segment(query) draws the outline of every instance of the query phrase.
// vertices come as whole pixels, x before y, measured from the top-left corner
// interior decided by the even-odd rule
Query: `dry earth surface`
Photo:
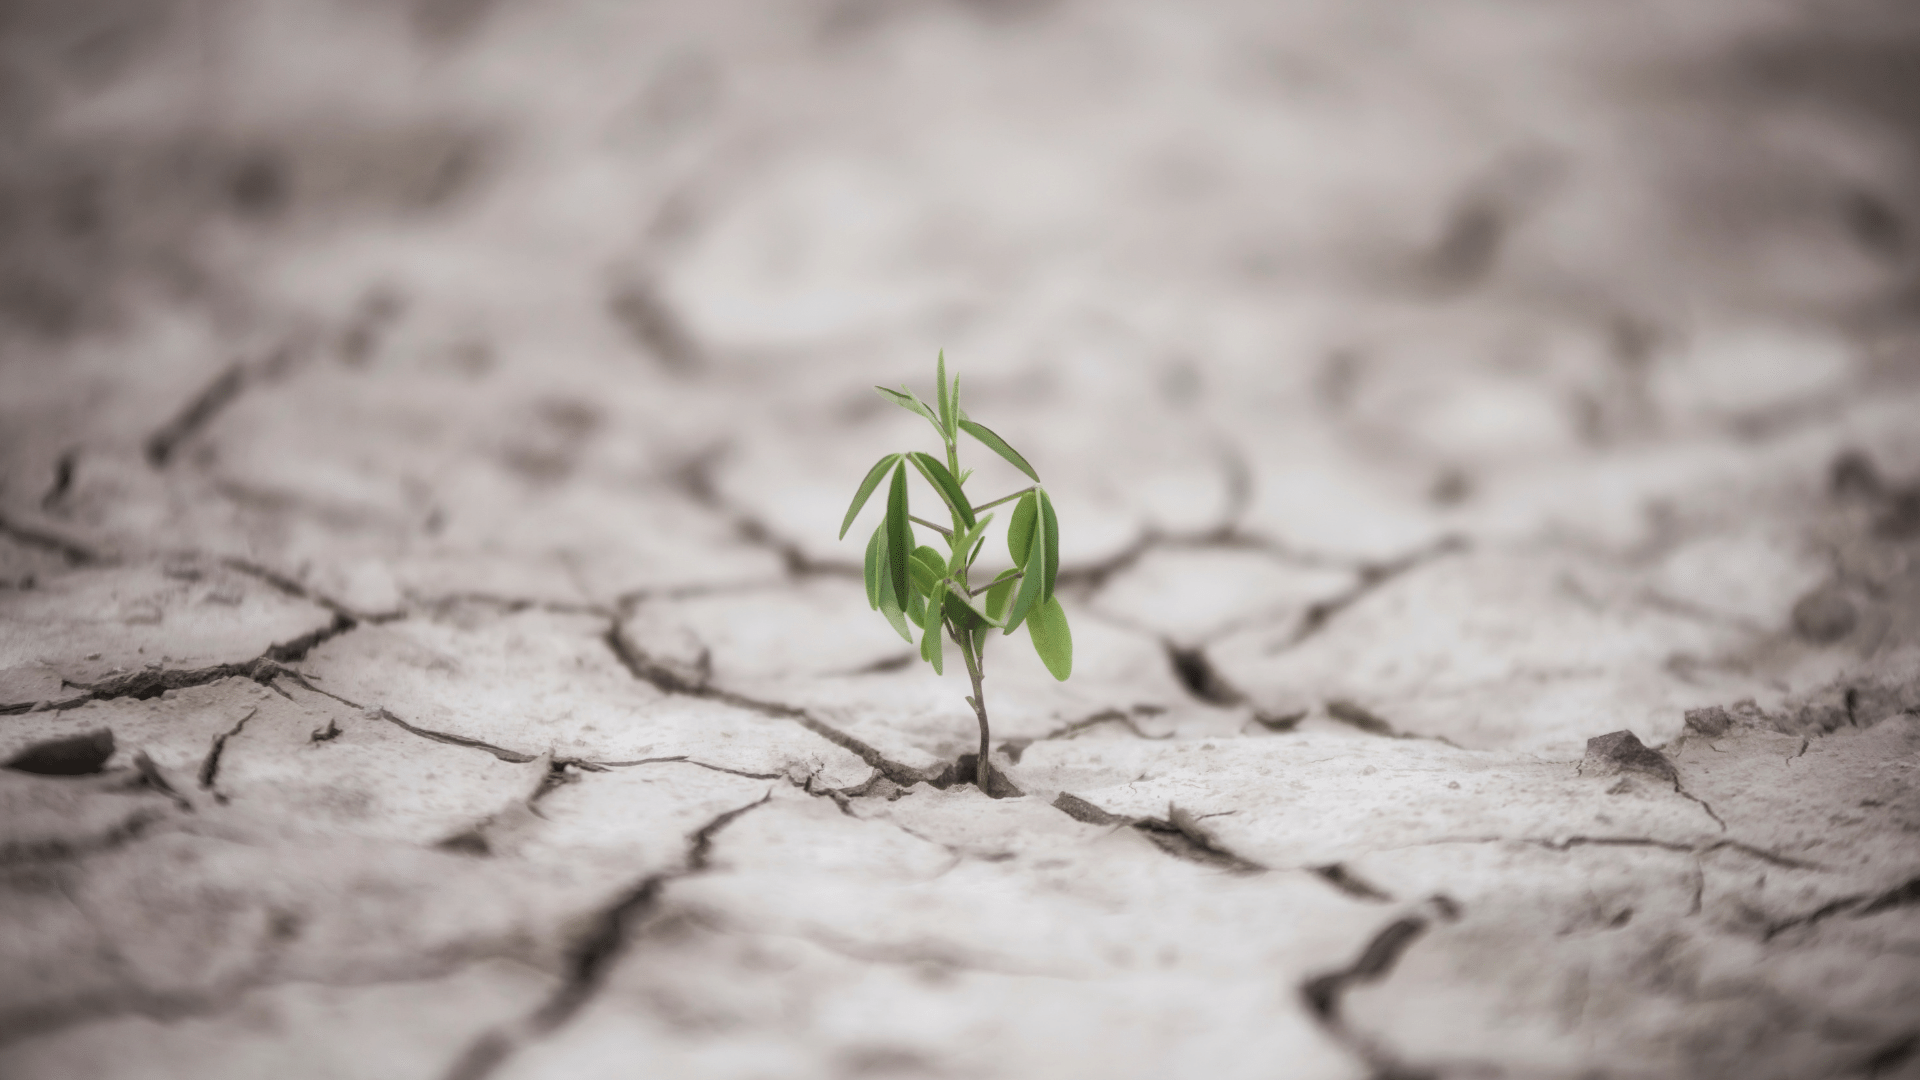
[[[38,1],[0,5],[0,883],[0,1076],[37,1078],[1618,1077],[1920,1076],[1920,41],[1910,11],[1833,3],[827,1],[707,4]],[[988,650],[997,798],[964,783],[974,732],[961,672],[930,673],[863,603],[856,542],[833,534],[867,464],[928,434],[866,387],[927,378],[943,346],[971,407],[1037,463],[1059,505],[1077,672],[1055,683],[1018,633]],[[1017,474],[988,458],[969,490],[998,495]]]

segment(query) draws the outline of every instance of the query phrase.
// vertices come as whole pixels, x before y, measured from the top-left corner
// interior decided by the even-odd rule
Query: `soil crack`
[[[521,1019],[494,1028],[476,1039],[446,1073],[447,1080],[482,1080],[497,1071],[517,1050],[560,1029],[597,995],[609,973],[646,920],[657,911],[663,891],[673,881],[709,870],[714,838],[735,819],[771,801],[771,788],[765,796],[751,803],[721,813],[687,836],[685,860],[681,868],[647,875],[598,914],[569,957],[565,980],[541,1006]]]

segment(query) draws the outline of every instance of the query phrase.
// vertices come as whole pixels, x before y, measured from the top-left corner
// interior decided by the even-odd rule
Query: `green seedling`
[[[948,383],[943,351],[936,364],[936,405],[930,407],[903,386],[900,391],[875,387],[889,401],[928,420],[940,437],[946,461],[916,450],[882,456],[861,482],[840,528],[842,540],[873,493],[885,482],[888,488],[885,515],[866,547],[864,574],[868,600],[910,644],[920,631],[919,655],[941,674],[945,641],[950,640],[960,649],[974,692],[966,699],[977,717],[980,740],[974,781],[988,791],[989,721],[983,693],[985,643],[995,630],[1008,635],[1024,623],[1036,653],[1055,678],[1064,681],[1072,674],[1072,644],[1067,618],[1054,592],[1059,560],[1058,524],[1053,506],[1033,467],[999,435],[970,419],[960,405],[958,376]],[[957,454],[961,432],[984,444],[1034,481],[1032,485],[975,506],[964,489],[972,470],[962,471]],[[1006,541],[1014,566],[976,589],[969,574],[985,545],[987,529],[996,515],[984,512],[1010,502],[1015,504],[1007,522]],[[948,511],[947,526],[916,516],[909,508],[909,467],[926,481]],[[928,529],[942,537],[948,552],[918,542],[914,527]]]

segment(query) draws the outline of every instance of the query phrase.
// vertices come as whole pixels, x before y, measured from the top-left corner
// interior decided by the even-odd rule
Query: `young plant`
[[[911,644],[915,628],[921,631],[920,656],[943,674],[944,641],[950,640],[959,648],[973,687],[967,701],[977,717],[980,739],[974,779],[983,792],[989,790],[989,721],[983,693],[985,643],[995,629],[1008,635],[1024,623],[1036,653],[1055,678],[1064,681],[1071,674],[1072,646],[1067,618],[1053,591],[1059,562],[1058,524],[1052,504],[1033,467],[1000,436],[969,418],[959,403],[958,377],[948,383],[943,351],[936,364],[936,406],[931,408],[903,386],[901,392],[875,386],[886,399],[928,420],[941,439],[945,460],[917,451],[889,454],[878,461],[862,481],[844,518],[839,537],[843,538],[868,500],[884,480],[888,485],[885,516],[867,545],[864,572],[868,602]],[[972,470],[962,471],[957,454],[961,432],[984,444],[1034,481],[1033,485],[974,506],[964,488]],[[976,589],[969,575],[995,515],[983,511],[1014,501],[1006,532],[1007,547],[1015,565]],[[924,478],[945,505],[950,523],[944,526],[910,513],[907,472],[909,465]],[[916,542],[915,525],[940,535],[948,552]]]

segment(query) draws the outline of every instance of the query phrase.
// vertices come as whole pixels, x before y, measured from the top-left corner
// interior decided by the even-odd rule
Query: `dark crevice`
[[[1062,791],[1051,804],[1076,820],[1093,825],[1130,827],[1169,855],[1191,862],[1240,874],[1255,874],[1265,872],[1267,868],[1232,852],[1219,842],[1192,813],[1170,803],[1167,819],[1137,818],[1114,814],[1076,795]]]
[[[108,830],[86,837],[54,837],[36,841],[25,841],[14,839],[0,840],[0,867],[13,867],[21,864],[75,860],[114,850],[140,839],[154,826],[167,818],[167,812],[156,807],[148,807],[131,813]],[[0,1046],[6,1042],[10,1027],[4,1015],[0,1013]]]
[[[273,661],[264,657],[258,660],[187,670],[150,668],[98,683],[78,685],[66,684],[86,692],[78,696],[54,701],[25,702],[0,705],[0,715],[15,715],[35,711],[65,711],[81,707],[93,701],[126,698],[145,700],[160,696],[167,691],[211,684],[229,678],[246,678],[265,685],[283,670]]]
[[[494,593],[471,591],[415,599],[414,604],[419,609],[440,614],[463,605],[472,605],[492,608],[509,615],[535,610],[556,614],[610,618],[614,614],[610,609],[598,604],[505,596]]]
[[[43,512],[57,509],[71,490],[76,471],[78,459],[78,450],[70,449],[61,454],[55,464],[53,481],[40,500],[40,506]]]
[[[891,760],[875,748],[822,722],[802,709],[775,702],[762,701],[705,684],[696,684],[654,660],[628,640],[616,619],[602,638],[615,657],[634,677],[667,694],[695,697],[724,703],[772,717],[794,721],[815,734],[851,752],[869,766],[880,771],[891,781],[904,787],[931,779],[928,773]]]
[[[264,655],[266,659],[279,663],[293,663],[303,660],[314,648],[335,637],[353,630],[359,625],[355,619],[343,613],[337,613],[330,624],[285,642],[271,646]]]
[[[903,652],[897,655],[881,659],[844,672],[845,675],[854,676],[889,673],[907,669],[915,664],[919,658],[915,652]]]
[[[386,721],[414,735],[441,743],[486,751],[502,761],[515,764],[524,764],[538,760],[537,756],[508,749],[473,738],[419,727],[401,719],[383,707],[371,710],[372,717]]]
[[[1180,646],[1168,641],[1163,644],[1174,673],[1182,685],[1197,699],[1208,704],[1224,707],[1236,706],[1245,702],[1245,695],[1222,676],[1213,666],[1202,648]]]
[[[726,447],[720,446],[694,456],[685,462],[672,476],[674,485],[696,504],[725,518],[730,522],[736,536],[750,545],[770,551],[779,557],[786,573],[792,578],[819,576],[858,578],[862,576],[861,566],[851,562],[815,560],[793,541],[777,536],[769,526],[756,516],[728,501],[713,480],[712,469],[726,453]]]
[[[1836,915],[1847,914],[1860,918],[1886,911],[1905,907],[1920,906],[1920,877],[1914,877],[1899,885],[1878,894],[1859,894],[1833,900],[1810,912],[1770,924],[1763,934],[1763,940],[1769,940],[1790,929],[1817,924]]]
[[[1333,699],[1326,702],[1325,708],[1329,718],[1366,733],[1393,739],[1419,739],[1437,742],[1457,749],[1458,745],[1445,736],[1398,731],[1390,722],[1355,702],[1347,699]]]
[[[668,756],[627,761],[592,761],[573,759],[564,759],[561,764],[571,764],[589,771],[604,771],[615,768],[625,768],[651,764],[677,763],[751,779],[767,780],[783,778],[784,773],[758,773],[695,760],[685,755]]]
[[[1015,764],[1019,763],[1023,754],[1034,742],[1070,739],[1084,732],[1105,724],[1117,724],[1139,738],[1158,741],[1174,738],[1174,732],[1150,735],[1140,727],[1132,715],[1119,709],[1110,708],[1057,728],[1037,738],[1019,737],[1006,740],[997,748]]]
[[[1309,605],[1291,635],[1269,651],[1277,652],[1294,647],[1323,630],[1335,617],[1386,584],[1428,562],[1450,553],[1466,550],[1467,544],[1462,537],[1448,536],[1427,547],[1389,561],[1363,564],[1359,570],[1359,578],[1356,584],[1340,595]]]
[[[1256,874],[1265,872],[1266,867],[1237,855],[1226,848],[1188,811],[1170,804],[1168,818],[1164,820],[1148,818],[1134,821],[1132,827],[1161,850],[1174,857],[1238,874]]]
[[[1392,896],[1371,883],[1357,876],[1342,863],[1334,863],[1311,868],[1312,872],[1350,897],[1371,902],[1389,902],[1393,900]]]
[[[220,374],[176,416],[146,440],[145,456],[152,468],[161,469],[167,465],[180,444],[201,430],[238,397],[245,385],[246,377],[244,365],[236,362]]]
[[[565,980],[539,1008],[522,1019],[496,1027],[477,1038],[447,1072],[447,1080],[482,1080],[497,1071],[520,1047],[553,1033],[574,1017],[600,990],[608,975],[642,925],[658,909],[662,893],[672,881],[709,870],[713,840],[730,822],[771,800],[772,790],[760,799],[716,816],[687,837],[685,861],[680,869],[647,875],[594,918],[568,958]]]
[[[608,299],[608,310],[615,320],[666,369],[678,375],[694,374],[704,366],[704,352],[688,332],[684,323],[656,288],[642,277],[628,277],[613,288]]]
[[[1344,996],[1353,988],[1379,982],[1390,975],[1408,949],[1437,921],[1450,922],[1459,917],[1459,906],[1443,895],[1431,898],[1423,905],[1426,910],[1403,916],[1377,932],[1357,958],[1347,967],[1308,979],[1300,987],[1300,993],[1311,1014],[1334,1039],[1358,1055],[1369,1067],[1372,1080],[1413,1080],[1437,1076],[1436,1072],[1411,1065],[1387,1048],[1351,1028],[1343,1012]]]
[[[204,790],[213,791],[224,751],[229,740],[241,733],[247,723],[259,711],[257,706],[248,710],[230,729],[214,736],[208,751],[203,760],[197,775],[199,787]],[[224,797],[215,792],[216,801],[226,802]]]
[[[1402,847],[1420,847],[1456,844],[1523,844],[1563,853],[1577,847],[1647,847],[1696,856],[1703,856],[1722,851],[1734,852],[1783,868],[1824,872],[1827,868],[1818,864],[1790,858],[1747,843],[1724,839],[1702,844],[1633,836],[1575,836],[1554,838],[1485,836],[1443,837]],[[1396,847],[1381,850],[1400,850]]]
[[[0,535],[24,546],[48,552],[59,557],[69,566],[99,565],[103,560],[99,555],[83,545],[43,529],[24,525],[0,515]]]
[[[270,645],[261,656],[253,660],[194,669],[168,669],[152,667],[99,682],[87,684],[62,684],[85,692],[75,697],[57,700],[0,704],[0,715],[13,715],[40,710],[63,711],[81,707],[92,701],[128,698],[147,701],[168,691],[206,685],[228,678],[247,678],[271,688],[274,677],[291,673],[281,665],[302,660],[318,645],[356,628],[360,624],[348,615],[337,611],[330,624],[285,642]]]
[[[253,561],[230,556],[220,559],[221,565],[261,581],[284,594],[325,608],[350,623],[343,629],[352,629],[353,625],[361,622],[380,624],[396,621],[406,616],[403,610],[374,613],[357,611],[330,597],[315,591],[296,580]]]

